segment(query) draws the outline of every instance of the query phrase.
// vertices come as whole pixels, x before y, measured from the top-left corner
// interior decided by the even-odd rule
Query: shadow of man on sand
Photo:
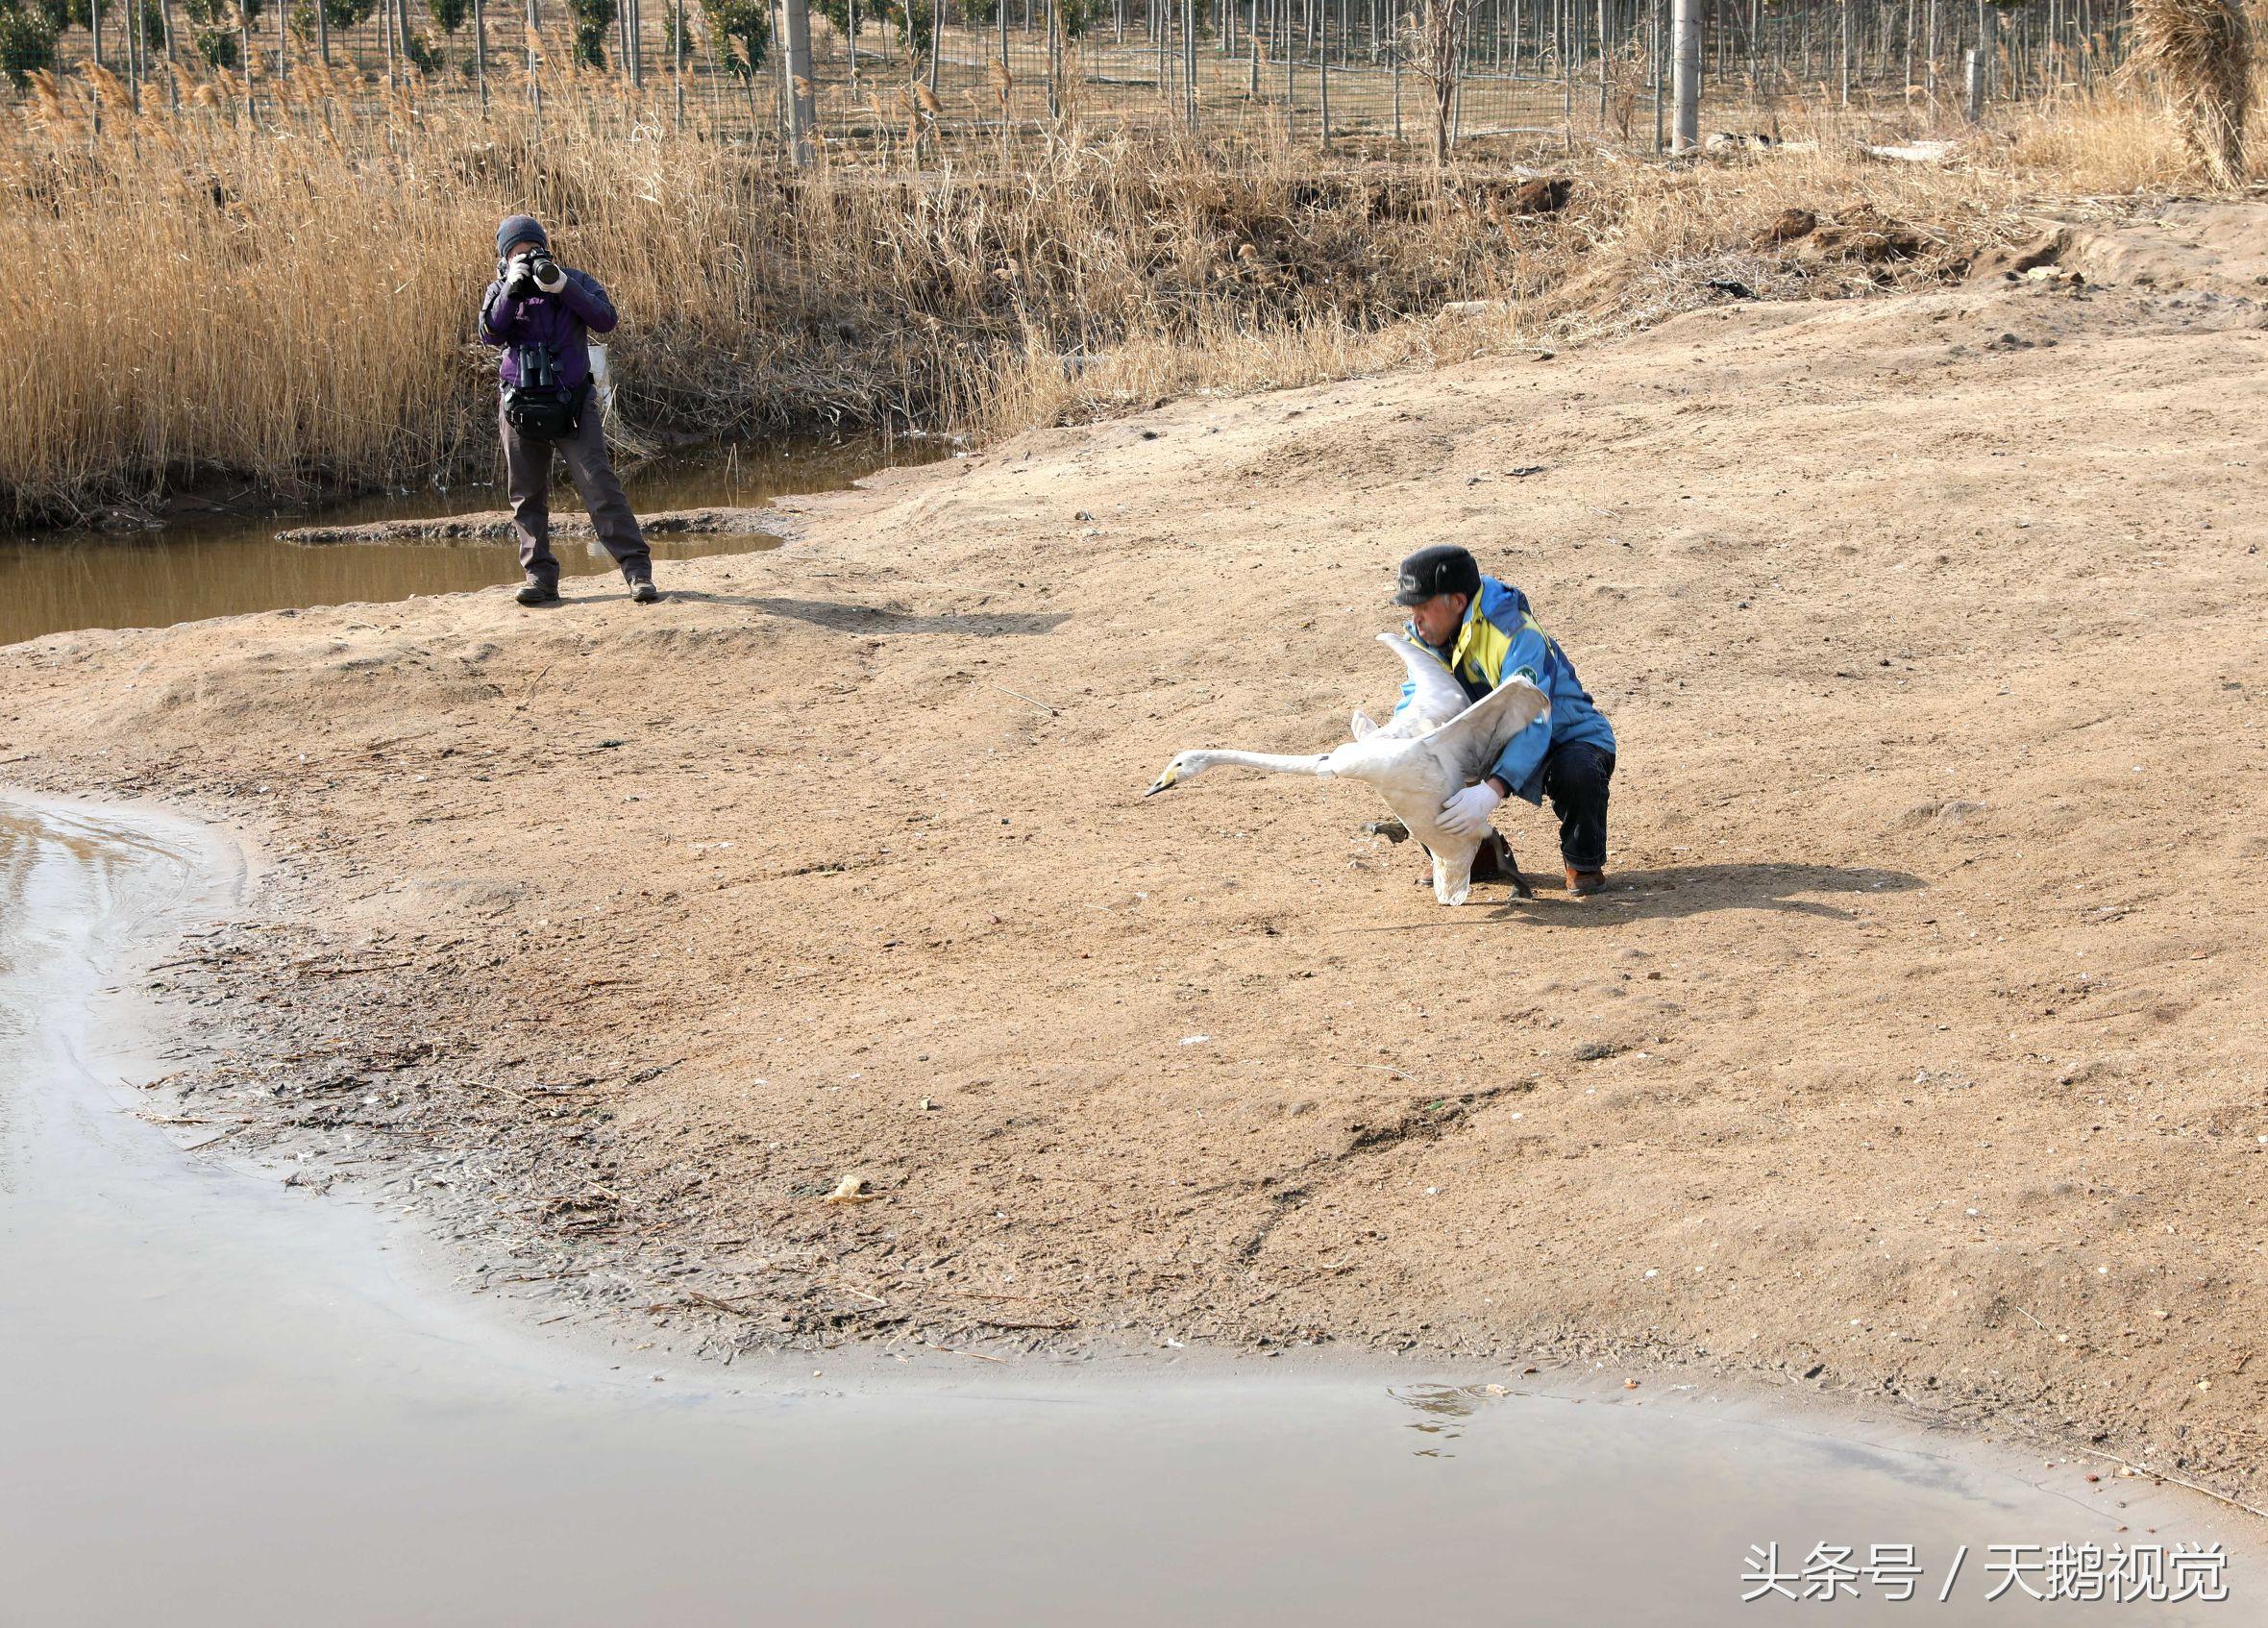
[[[1837,921],[1856,920],[1853,912],[1802,895],[1902,893],[1925,887],[1924,879],[1905,872],[1886,868],[1788,864],[1689,864],[1612,873],[1609,889],[1578,903],[1561,897],[1559,884],[1529,876],[1540,892],[1535,900],[1506,899],[1491,919],[1533,920],[1547,917],[1553,925],[1606,925],[1637,920],[1682,918],[1725,909],[1759,909]]]
[[[671,597],[685,601],[741,606],[809,623],[837,631],[875,635],[924,633],[953,633],[974,637],[1048,634],[1069,618],[1069,613],[953,613],[920,615],[865,605],[766,596],[745,596],[686,589],[672,591]]]

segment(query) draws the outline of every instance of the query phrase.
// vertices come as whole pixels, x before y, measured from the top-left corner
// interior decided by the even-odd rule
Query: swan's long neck
[[[1195,773],[1220,766],[1236,766],[1270,772],[1295,774],[1319,777],[1331,771],[1329,755],[1291,755],[1261,753],[1228,750],[1191,752],[1189,773]]]

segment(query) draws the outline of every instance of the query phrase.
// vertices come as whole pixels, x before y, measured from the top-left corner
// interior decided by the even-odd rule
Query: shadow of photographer
[[[768,596],[724,594],[693,589],[673,589],[670,597],[685,601],[745,607],[843,632],[868,634],[951,633],[974,637],[1025,636],[1049,633],[1069,618],[1069,613],[971,612],[914,614],[867,605]]]

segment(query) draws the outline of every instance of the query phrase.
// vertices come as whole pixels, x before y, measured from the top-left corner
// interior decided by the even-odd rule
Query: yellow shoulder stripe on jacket
[[[1513,643],[1512,636],[1492,623],[1476,617],[1467,627],[1460,645],[1456,666],[1461,674],[1473,680],[1486,682],[1492,687],[1498,684]]]

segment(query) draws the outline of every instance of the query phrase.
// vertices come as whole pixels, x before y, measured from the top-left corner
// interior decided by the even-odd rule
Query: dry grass
[[[1300,320],[1210,306],[1179,324],[1143,326],[1098,356],[1065,357],[1038,331],[998,362],[978,428],[991,434],[1137,408],[1173,396],[1293,386],[1585,339],[1646,325],[1723,297],[1726,283],[1773,298],[1845,297],[1959,275],[1982,248],[2037,234],[2039,213],[2061,205],[2100,212],[2179,188],[2186,166],[2145,104],[2108,97],[2065,100],[1967,143],[1944,165],[1881,160],[1865,148],[1911,133],[1886,126],[1861,141],[1834,115],[1782,117],[1787,145],[1776,152],[1679,167],[1634,161],[1603,149],[1575,164],[1579,182],[1566,213],[1547,220],[1492,220],[1487,205],[1469,206],[1474,175],[1445,182],[1438,203],[1461,237],[1490,241],[1497,251],[1457,297],[1463,308],[1418,308],[1382,322]],[[1832,219],[1867,213],[1914,226],[1926,246],[1885,260],[1808,260],[1798,251],[1763,242],[1765,226],[1792,208]]]
[[[1080,134],[922,168],[831,160],[801,176],[742,147],[594,114],[578,127],[571,96],[555,97],[543,132],[396,100],[382,120],[348,124],[313,77],[259,128],[241,117],[241,83],[188,85],[181,107],[125,117],[113,85],[106,137],[89,139],[86,85],[41,85],[0,160],[0,503],[17,518],[67,518],[187,483],[238,482],[286,500],[483,467],[493,455],[488,359],[469,340],[498,215],[526,206],[553,222],[562,254],[605,281],[629,319],[614,349],[624,412],[642,431],[703,436],[818,424],[1002,431],[1140,406],[1171,395],[1311,382],[1650,318],[1706,298],[1711,276],[1779,291],[1845,292],[1951,266],[2037,198],[2162,186],[2179,172],[2179,156],[2129,104],[2070,104],[2037,114],[1949,167],[1876,162],[1837,134],[1754,160],[1672,168],[1601,151],[1575,160],[1575,202],[1554,217],[1516,213],[1512,153],[1476,156],[1447,168],[1335,159],[1276,143],[1203,149],[1159,135]],[[1800,276],[1753,247],[1759,227],[1790,205],[1831,213],[1862,205],[1925,226],[1944,251],[1897,266],[1813,267]],[[1436,319],[1448,302],[1484,302],[1478,315]]]

